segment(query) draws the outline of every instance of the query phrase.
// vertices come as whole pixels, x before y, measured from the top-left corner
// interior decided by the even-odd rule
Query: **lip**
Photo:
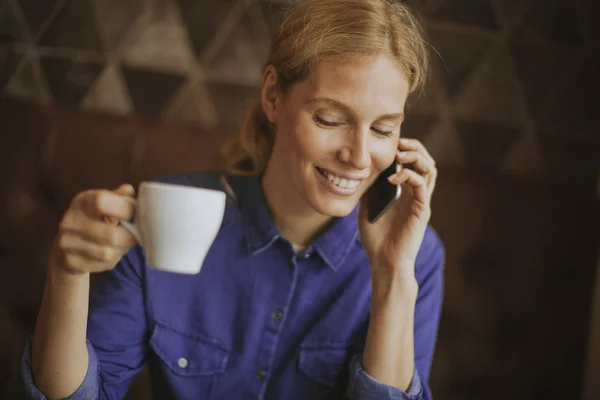
[[[317,166],[316,168],[321,171],[323,171],[331,174],[337,177],[342,178],[349,180],[353,180],[360,181],[366,180],[369,176],[361,176],[348,174],[340,173],[329,170],[325,168],[319,167]]]
[[[347,188],[341,188],[330,181],[318,170],[321,168],[315,168],[315,174],[317,175],[317,179],[322,186],[330,192],[336,195],[341,196],[351,196],[358,192],[361,185],[360,183],[354,188],[349,189]],[[363,179],[355,179],[361,181]]]

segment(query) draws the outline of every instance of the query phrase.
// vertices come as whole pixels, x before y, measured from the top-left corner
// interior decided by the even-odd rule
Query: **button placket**
[[[284,315],[282,311],[278,310],[277,310],[272,313],[272,318],[277,321],[281,321],[282,320]]]
[[[258,370],[256,377],[257,375],[257,379],[261,380],[260,381],[264,380],[266,376],[266,372],[264,370],[260,370],[259,372]]]

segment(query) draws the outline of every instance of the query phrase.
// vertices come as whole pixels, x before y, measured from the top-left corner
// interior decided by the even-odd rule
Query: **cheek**
[[[294,161],[298,149],[300,134],[296,121],[291,116],[287,116],[278,121],[276,134],[275,137],[275,143],[276,151],[281,159],[285,161]]]
[[[399,139],[397,138],[380,140],[374,146],[372,154],[373,172],[377,175],[383,171],[394,162],[396,153],[398,149],[398,145]]]
[[[306,120],[308,118],[298,118],[289,130],[289,138],[292,149],[290,149],[300,163],[310,163],[324,158],[328,153],[328,141],[325,139],[327,135],[316,127],[311,122]]]

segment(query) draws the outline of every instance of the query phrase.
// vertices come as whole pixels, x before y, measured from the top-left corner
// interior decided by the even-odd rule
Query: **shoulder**
[[[154,178],[153,181],[156,182],[174,184],[216,190],[225,190],[221,181],[221,174],[216,171],[200,171],[196,172],[181,173],[162,176]]]

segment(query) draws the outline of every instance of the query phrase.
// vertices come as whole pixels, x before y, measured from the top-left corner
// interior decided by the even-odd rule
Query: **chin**
[[[330,217],[344,217],[352,213],[352,212],[358,203],[358,199],[351,198],[343,199],[338,199],[326,198],[330,196],[324,196],[326,197],[314,198],[312,200],[314,210],[323,215],[326,215]]]
[[[354,204],[350,207],[336,207],[336,206],[328,208],[324,214],[329,216],[332,217],[338,217],[340,218],[345,217],[350,214],[351,214],[354,209],[356,205],[357,204]]]

